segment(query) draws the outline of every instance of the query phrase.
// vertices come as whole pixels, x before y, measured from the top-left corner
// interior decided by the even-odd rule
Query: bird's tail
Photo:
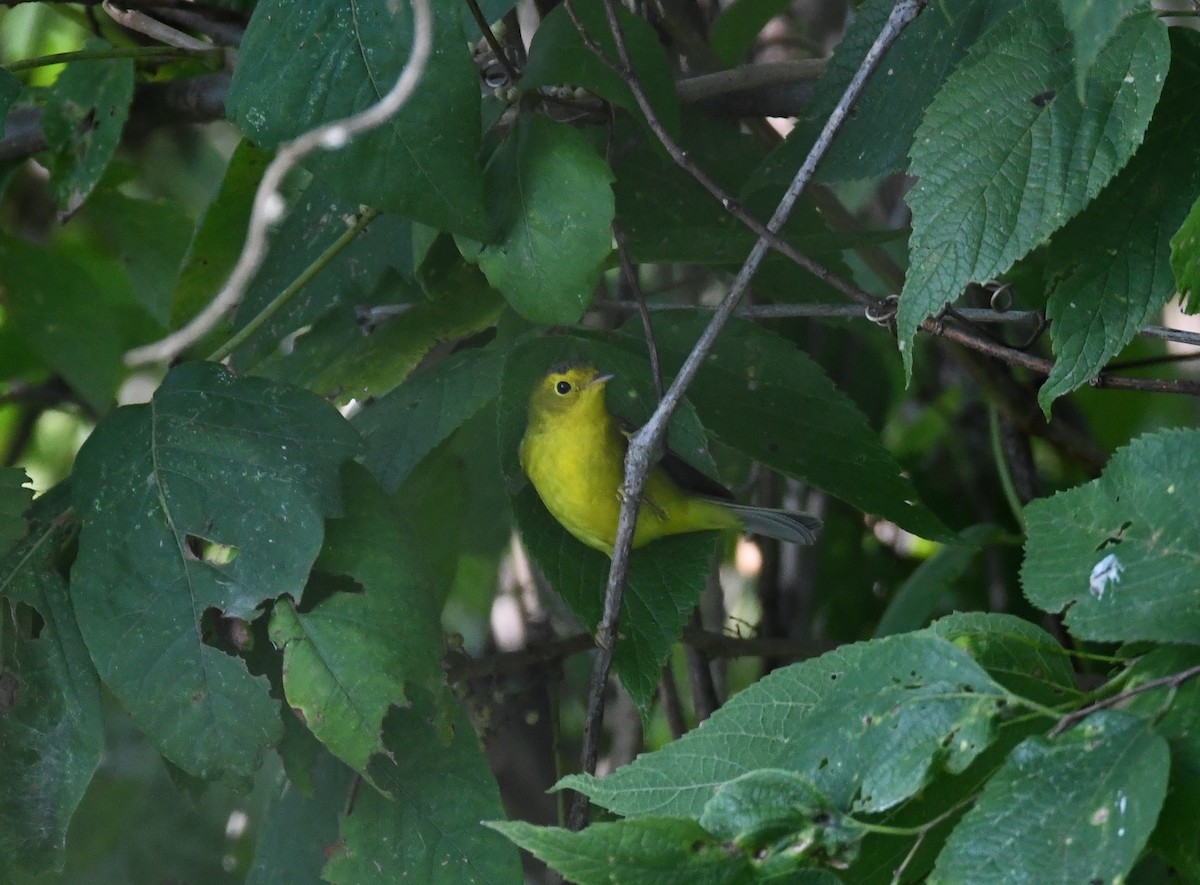
[[[817,534],[823,524],[819,518],[808,513],[790,511],[739,504],[734,502],[719,500],[720,505],[739,516],[748,532],[767,536],[783,541],[801,545],[808,545],[815,542]]]

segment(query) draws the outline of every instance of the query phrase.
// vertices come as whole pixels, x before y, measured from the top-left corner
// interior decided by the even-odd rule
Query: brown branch
[[[1088,716],[1097,711],[1113,707],[1123,703],[1131,698],[1146,692],[1160,688],[1175,689],[1186,682],[1200,676],[1200,664],[1179,672],[1146,682],[1128,689],[1067,714],[1062,717],[1048,734],[1048,738],[1054,738]]]

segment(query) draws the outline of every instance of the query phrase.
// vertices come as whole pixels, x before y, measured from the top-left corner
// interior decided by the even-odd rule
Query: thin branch
[[[104,0],[102,8],[114,21],[126,28],[169,46],[184,50],[197,51],[212,50],[213,46],[161,22],[142,12],[118,7],[110,0]]]
[[[1053,369],[1054,361],[976,334],[961,326],[948,323],[945,318],[930,318],[921,326],[921,331],[951,340],[963,346],[1010,364],[1020,366],[1042,376],[1048,376]],[[734,314],[740,317],[756,319],[819,318],[871,319],[874,323],[890,315],[869,316],[860,305],[823,304],[777,304],[740,307]],[[1109,371],[1096,376],[1088,382],[1099,389],[1115,389],[1200,396],[1200,382],[1183,379],[1144,379],[1117,375]],[[977,324],[1045,324],[1041,311],[999,311],[989,308],[955,308],[953,317]],[[1148,338],[1171,341],[1200,347],[1200,333],[1157,326],[1146,326],[1137,333]],[[639,308],[626,302],[605,302],[595,306],[599,310],[620,313],[632,313]],[[706,309],[692,305],[652,304],[646,307],[651,312]]]
[[[630,259],[625,234],[614,218],[612,229],[617,253],[619,257],[622,283],[633,298],[632,304],[641,319],[657,401],[661,401],[664,394],[663,379],[653,327],[648,310],[648,306],[637,275],[637,270]],[[627,305],[631,302],[618,302]]]
[[[339,253],[370,225],[380,213],[372,208],[363,208],[352,225],[303,270],[294,280],[277,295],[254,317],[235,333],[217,350],[208,357],[210,361],[221,362],[264,325],[293,298]]]
[[[1140,694],[1160,688],[1176,689],[1186,682],[1200,676],[1200,664],[1180,672],[1148,681],[1120,692],[1110,697],[1099,700],[1087,706],[1071,712],[1062,717],[1048,734],[1048,738],[1054,738],[1095,712],[1116,706]]]
[[[621,509],[603,611],[598,630],[598,649],[592,674],[582,755],[582,769],[588,773],[594,773],[603,719],[604,691],[610,672],[638,507],[649,470],[661,445],[671,416],[762,263],[771,239],[777,236],[802,191],[808,185],[866,83],[892,43],[924,7],[924,0],[899,0],[828,119],[810,151],[736,277],[731,288],[684,363],[650,420],[630,440],[626,460]],[[628,83],[644,114],[650,105],[632,70],[629,54],[619,26],[615,0],[604,0],[605,10]],[[587,823],[588,799],[577,793],[568,824],[577,831]]]
[[[158,342],[130,350],[125,356],[126,365],[132,366],[171,361],[213,329],[236,306],[266,255],[269,227],[281,218],[286,209],[280,188],[286,176],[306,157],[320,148],[335,150],[343,148],[354,136],[382,125],[404,106],[413,94],[423,74],[432,49],[432,14],[428,0],[411,0],[414,18],[414,38],[410,55],[394,86],[380,101],[360,113],[316,127],[280,147],[265,172],[256,194],[243,250],[225,286],[207,306],[185,326]]]

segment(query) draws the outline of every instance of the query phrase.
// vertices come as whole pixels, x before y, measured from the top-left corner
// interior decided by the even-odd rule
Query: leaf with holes
[[[1175,430],[1142,437],[1116,452],[1100,478],[1082,486],[1030,503],[1025,509],[1027,536],[1021,579],[1025,595],[1035,606],[1054,613],[1065,611],[1065,625],[1078,638],[1112,641],[1146,640],[1193,643],[1200,641],[1200,612],[1195,604],[1196,588],[1200,583],[1200,538],[1195,530],[1200,521],[1200,501],[1193,492],[1194,478],[1200,470],[1200,430]]]
[[[644,815],[699,816],[718,787],[752,769],[782,769],[803,775],[836,809],[872,812],[888,810],[918,792],[940,768],[961,773],[992,740],[993,724],[1008,696],[961,648],[927,631],[858,643],[776,671],[738,694],[697,729],[605,777],[570,775],[558,784],[579,791],[621,816]]]
[[[78,454],[73,500],[82,522],[71,588],[80,628],[101,676],[158,750],[189,773],[211,778],[226,770],[245,775],[255,770],[261,749],[279,736],[279,718],[264,677],[251,676],[239,658],[210,644],[203,626],[226,618],[251,619],[260,603],[287,593],[299,595],[323,541],[324,519],[340,507],[338,467],[359,451],[359,438],[331,406],[307,392],[257,379],[237,378],[212,363],[189,363],[170,371],[150,404],[120,408],[103,420]]]
[[[1146,721],[1120,712],[1101,711],[1054,740],[1034,736],[1015,748],[1001,769],[990,779],[977,802],[952,833],[928,881],[940,885],[964,882],[1035,882],[1045,885],[1125,881],[1153,829],[1165,796],[1170,756],[1166,742]]]

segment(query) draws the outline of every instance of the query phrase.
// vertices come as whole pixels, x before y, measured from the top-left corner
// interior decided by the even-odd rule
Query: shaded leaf
[[[72,570],[72,595],[81,629],[101,676],[162,753],[189,773],[209,778],[226,769],[246,775],[256,769],[260,750],[278,737],[280,724],[264,678],[251,676],[239,659],[206,643],[200,628],[205,617],[250,618],[260,603],[286,593],[299,594],[323,540],[323,519],[339,507],[338,466],[358,451],[358,438],[332,407],[309,394],[258,379],[236,378],[214,364],[188,363],[169,372],[150,404],[120,408],[98,426],[77,458],[73,501],[82,521],[78,556]],[[224,556],[209,556],[215,544]]]
[[[118,147],[133,96],[134,66],[132,59],[79,60],[67,65],[48,94],[42,125],[51,153],[51,189],[57,204],[65,215],[73,214],[85,201],[102,176]],[[88,49],[101,50],[112,48],[105,41],[93,40],[88,43]]]
[[[1200,198],[1191,207],[1179,229],[1170,241],[1171,251],[1171,266],[1174,273],[1178,292],[1186,301],[1186,308],[1189,313],[1194,313],[1200,310]]]
[[[472,726],[455,701],[444,730],[434,721],[435,711],[427,696],[420,696],[408,710],[392,709],[384,724],[384,742],[388,755],[375,757],[370,768],[371,777],[392,799],[374,790],[363,790],[341,824],[341,847],[325,867],[324,877],[332,882],[393,883],[404,879],[435,885],[446,883],[512,883],[520,880],[520,865],[515,851],[480,822],[502,816],[498,790]]]
[[[5,559],[0,570],[0,593],[9,598],[0,607],[0,628],[7,644],[0,665],[0,749],[0,867],[6,872],[34,875],[63,868],[68,826],[100,761],[104,749],[99,682],[75,620],[65,582],[56,561],[68,539],[69,529],[57,523],[38,523],[35,532]],[[15,605],[18,600],[36,609],[43,623],[38,634],[32,632],[28,610]],[[10,627],[10,616],[18,621]]]

